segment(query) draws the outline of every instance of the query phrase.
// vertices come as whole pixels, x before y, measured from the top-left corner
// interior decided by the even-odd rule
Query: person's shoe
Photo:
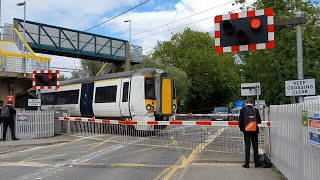
[[[12,139],[15,141],[16,140],[21,140],[17,138]]]
[[[1,139],[1,141],[6,141],[6,139]]]
[[[249,168],[249,165],[247,164],[243,164],[242,167],[245,168]]]
[[[261,166],[259,165],[255,165],[255,168],[259,168]]]

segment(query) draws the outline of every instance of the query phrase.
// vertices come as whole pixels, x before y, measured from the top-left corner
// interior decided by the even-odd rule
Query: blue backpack
[[[10,115],[10,114],[8,106],[4,106],[1,108],[1,112],[0,117],[2,119],[7,119]]]

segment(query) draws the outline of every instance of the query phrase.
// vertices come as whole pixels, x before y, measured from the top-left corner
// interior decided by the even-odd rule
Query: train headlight
[[[154,109],[155,108],[151,105],[149,103],[146,107],[147,110],[149,111],[153,111]]]
[[[176,108],[176,105],[174,103],[173,105],[173,109],[175,112]]]

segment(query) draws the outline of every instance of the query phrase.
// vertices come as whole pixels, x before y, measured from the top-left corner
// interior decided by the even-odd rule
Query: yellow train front
[[[171,116],[176,112],[176,96],[173,78],[168,74],[158,69],[149,68],[127,72],[123,72],[111,74],[107,74],[99,77],[95,77],[66,81],[61,82],[59,90],[43,90],[41,98],[42,100],[42,109],[51,109],[53,106],[55,110],[62,111],[67,111],[69,116],[74,117],[86,117],[105,118],[117,120],[129,119],[133,121],[163,121],[170,120]],[[135,126],[135,129],[140,130],[152,130],[155,128],[151,126]]]

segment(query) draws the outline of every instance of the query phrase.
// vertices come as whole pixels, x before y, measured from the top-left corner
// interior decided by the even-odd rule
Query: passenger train
[[[123,72],[103,75],[98,77],[91,77],[83,79],[79,79],[60,82],[60,88],[56,90],[41,90],[42,108],[43,110],[54,109],[68,112],[68,116],[75,117],[85,117],[106,118],[123,120],[127,118],[127,119],[135,121],[162,121],[169,120],[171,116],[175,113],[177,108],[176,95],[173,79],[170,75],[158,69],[147,68],[133,71]],[[135,126],[137,130],[147,130],[140,127]]]

